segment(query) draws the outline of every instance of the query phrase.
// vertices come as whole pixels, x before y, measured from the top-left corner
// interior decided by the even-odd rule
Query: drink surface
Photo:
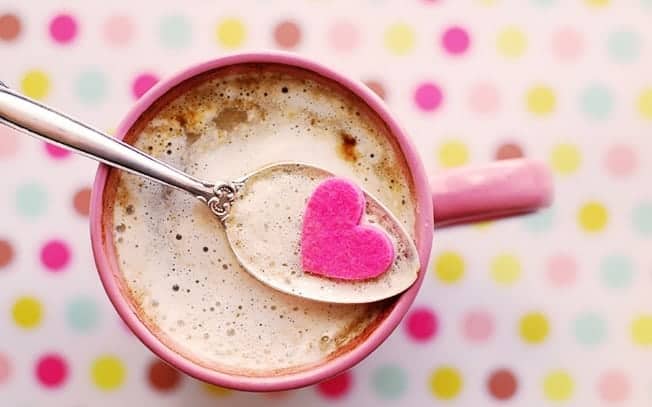
[[[263,285],[240,266],[230,248],[221,224],[204,205],[189,195],[122,172],[111,171],[105,194],[105,226],[111,228],[123,289],[140,320],[163,342],[178,353],[206,367],[235,374],[265,376],[300,371],[347,351],[370,332],[392,306],[393,300],[361,305],[326,304],[287,295]],[[189,80],[173,89],[144,113],[126,136],[126,141],[192,175],[215,182],[236,179],[261,167],[278,161],[302,161],[318,166],[355,181],[378,199],[402,222],[413,238],[416,209],[413,183],[401,151],[384,124],[361,100],[337,84],[302,69],[272,64],[252,64],[220,69]]]

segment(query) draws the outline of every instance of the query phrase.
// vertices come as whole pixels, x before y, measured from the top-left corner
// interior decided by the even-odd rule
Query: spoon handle
[[[10,89],[0,81],[0,122],[22,132],[36,137],[109,165],[188,192],[201,199],[207,201],[214,196],[213,185],[198,180],[158,160],[127,144],[90,127],[70,117],[26,97]]]

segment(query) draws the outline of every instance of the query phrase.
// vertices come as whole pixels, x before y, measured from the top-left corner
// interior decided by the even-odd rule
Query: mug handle
[[[462,223],[485,220],[530,212],[550,205],[553,195],[552,177],[548,168],[542,162],[526,159],[511,159],[497,161],[487,165],[466,167],[447,171],[434,177],[431,182],[431,187],[434,210],[434,227],[439,227]]]

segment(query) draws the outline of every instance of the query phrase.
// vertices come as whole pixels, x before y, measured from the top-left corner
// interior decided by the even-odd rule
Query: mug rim
[[[411,287],[402,293],[389,313],[366,338],[349,351],[302,371],[277,376],[261,377],[235,375],[203,367],[179,354],[159,340],[140,320],[133,311],[128,300],[121,292],[113,244],[105,239],[102,222],[104,192],[110,168],[103,164],[99,165],[93,185],[90,206],[90,230],[92,251],[102,285],[114,307],[129,329],[154,353],[164,361],[187,374],[203,381],[229,388],[250,391],[278,391],[307,386],[329,378],[354,366],[372,352],[390,336],[408,310],[419,290],[426,272],[432,244],[433,228],[433,207],[429,184],[421,159],[409,138],[381,99],[364,84],[339,73],[313,60],[292,53],[275,51],[233,53],[195,64],[159,82],[133,105],[117,129],[115,137],[121,140],[137,120],[149,107],[171,89],[184,81],[208,71],[228,66],[249,63],[276,63],[305,69],[336,82],[362,99],[384,122],[399,145],[408,165],[415,187],[417,208],[415,221],[416,244],[421,264],[417,279]]]

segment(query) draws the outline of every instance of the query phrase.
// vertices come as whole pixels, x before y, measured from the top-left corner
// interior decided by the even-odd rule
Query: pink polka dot
[[[583,51],[584,45],[584,41],[580,33],[576,30],[572,28],[564,28],[553,34],[552,41],[552,47],[554,52],[559,59],[563,61],[571,61],[577,59]]]
[[[437,109],[441,104],[443,99],[443,94],[440,88],[436,84],[428,82],[423,83],[419,84],[414,94],[414,100],[417,106],[423,111],[433,111]]]
[[[103,33],[105,41],[111,45],[116,46],[122,46],[128,44],[132,39],[134,32],[134,25],[128,16],[116,15],[108,18],[105,22],[103,28]]]
[[[50,143],[44,143],[44,145],[46,152],[51,158],[56,159],[62,159],[68,157],[71,153],[67,150]]]
[[[487,83],[478,83],[471,88],[468,99],[469,107],[474,113],[481,114],[491,114],[496,112],[499,110],[500,100],[497,88],[493,84]]]
[[[450,54],[454,55],[458,55],[466,52],[470,44],[470,39],[469,35],[466,30],[460,27],[451,27],[446,30],[441,38],[441,42],[444,49]]]
[[[577,264],[575,259],[571,255],[562,253],[551,256],[547,261],[546,267],[547,269],[547,276],[551,284],[557,287],[570,286],[576,281],[577,275]]]
[[[132,83],[132,94],[136,100],[144,94],[160,80],[156,75],[149,73],[144,73],[137,76]]]
[[[625,374],[619,371],[612,370],[604,373],[600,376],[598,383],[598,392],[603,401],[610,402],[624,402],[629,396],[631,386],[627,377]]]
[[[318,393],[323,397],[327,399],[339,399],[347,395],[350,391],[352,384],[352,374],[348,371],[318,384],[317,389]]]
[[[494,329],[494,324],[492,316],[487,312],[479,310],[467,312],[462,321],[462,332],[468,341],[475,342],[483,342],[489,339],[493,333]]]
[[[18,141],[20,135],[10,128],[0,124],[0,159],[4,158],[8,158],[13,156],[17,153],[19,144]]]
[[[70,251],[67,245],[63,241],[57,240],[51,240],[42,247],[40,256],[43,266],[46,267],[49,271],[56,272],[62,271],[68,264],[70,259]]]
[[[340,21],[331,26],[328,33],[329,42],[334,49],[338,51],[350,51],[357,47],[359,43],[359,31],[355,25],[346,21]]]
[[[0,353],[0,385],[8,381],[11,372],[11,368],[9,360],[4,354]]]
[[[48,354],[41,357],[37,362],[35,372],[36,377],[42,386],[48,388],[56,388],[62,386],[66,381],[68,373],[68,367],[66,362],[60,355],[54,354]]]
[[[630,146],[624,145],[614,145],[608,150],[604,160],[604,164],[608,173],[613,176],[619,177],[623,177],[631,175],[636,171],[638,164],[638,160],[636,152]]]
[[[70,14],[59,14],[52,19],[49,26],[49,31],[52,38],[55,42],[62,44],[66,44],[72,41],[76,36],[78,28],[76,20]]]
[[[417,342],[425,342],[431,339],[436,334],[438,326],[438,321],[436,315],[431,309],[424,307],[421,307],[411,310],[406,319],[404,326],[407,335],[413,340]]]

